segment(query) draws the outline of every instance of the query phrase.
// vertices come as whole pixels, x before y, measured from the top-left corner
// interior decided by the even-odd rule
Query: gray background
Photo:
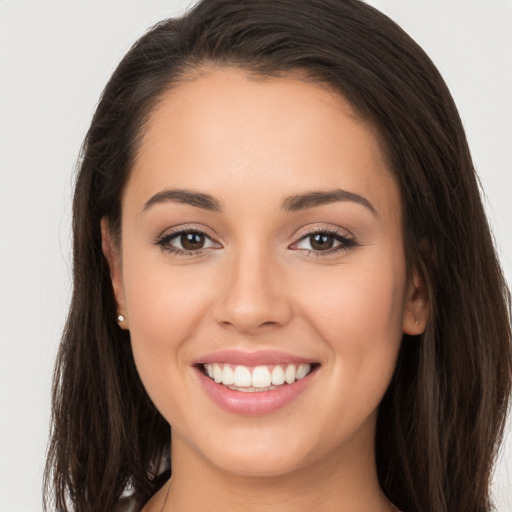
[[[50,383],[53,363],[70,293],[70,201],[72,189],[72,174],[78,151],[100,93],[107,79],[129,46],[150,26],[161,19],[181,13],[193,1],[175,0],[91,0],[87,2],[64,0],[0,0],[0,512],[41,511],[40,487],[48,432]],[[421,44],[441,70],[458,104],[486,196],[486,203],[509,284],[512,276],[512,132],[512,0],[372,0],[371,3],[393,18]],[[512,437],[509,430],[496,473],[493,488],[500,512],[512,511]]]

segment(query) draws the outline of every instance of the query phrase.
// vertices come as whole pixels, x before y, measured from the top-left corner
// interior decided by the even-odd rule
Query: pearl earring
[[[121,314],[120,313],[117,317],[117,321],[120,323],[124,321],[125,319],[125,317]]]

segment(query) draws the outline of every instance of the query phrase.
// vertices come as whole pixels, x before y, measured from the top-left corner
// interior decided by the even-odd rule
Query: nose
[[[224,327],[233,329],[247,335],[253,335],[273,327],[282,326],[289,322],[292,315],[292,308],[282,269],[280,270],[276,257],[266,253],[261,249],[248,249],[236,255],[227,263],[222,278],[222,286],[217,298],[213,312],[215,321]]]

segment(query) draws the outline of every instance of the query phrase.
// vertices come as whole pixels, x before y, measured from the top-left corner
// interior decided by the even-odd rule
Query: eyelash
[[[332,236],[340,244],[337,246],[326,250],[302,249],[308,252],[307,253],[308,256],[313,255],[319,257],[325,256],[340,252],[346,251],[358,245],[355,238],[346,236],[346,232],[341,231],[333,228],[313,228],[301,234],[300,238],[291,245],[296,245],[302,241],[314,235],[323,235]]]
[[[181,249],[170,245],[170,241],[185,234],[198,235],[203,236],[207,239],[220,246],[217,242],[213,242],[212,238],[204,231],[194,228],[183,228],[161,236],[155,241],[155,245],[160,246],[162,250],[177,256],[190,256],[201,255],[210,249],[209,247],[192,250]]]
[[[297,245],[302,241],[314,235],[323,235],[332,236],[340,245],[326,250],[302,249],[294,249],[307,251],[308,256],[312,255],[320,257],[348,250],[358,245],[355,239],[347,236],[339,230],[328,228],[315,228],[301,234],[300,238],[290,246]],[[183,228],[159,237],[154,243],[163,250],[171,254],[178,256],[198,256],[208,251],[211,247],[205,247],[194,250],[187,250],[174,247],[169,244],[172,240],[182,235],[187,234],[204,236],[206,239],[210,240],[213,245],[221,246],[211,238],[208,234],[201,230],[193,228]]]

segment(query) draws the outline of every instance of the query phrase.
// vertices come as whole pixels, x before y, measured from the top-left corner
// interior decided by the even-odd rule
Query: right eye
[[[172,253],[180,255],[188,255],[201,254],[205,250],[213,248],[220,248],[220,244],[214,241],[202,231],[188,229],[186,230],[176,231],[163,236],[157,240],[156,244],[160,246],[165,250]]]

